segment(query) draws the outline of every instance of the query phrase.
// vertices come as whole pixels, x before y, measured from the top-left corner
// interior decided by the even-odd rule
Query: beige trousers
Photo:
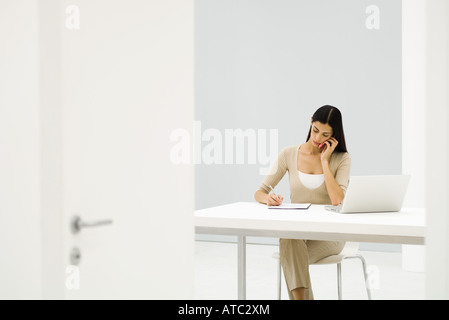
[[[283,270],[289,294],[290,300],[293,300],[293,295],[291,291],[297,288],[306,288],[306,298],[313,301],[313,294],[309,272],[309,265],[314,263],[328,256],[338,254],[344,249],[345,241],[329,241],[307,240],[285,239],[280,239],[280,260]]]

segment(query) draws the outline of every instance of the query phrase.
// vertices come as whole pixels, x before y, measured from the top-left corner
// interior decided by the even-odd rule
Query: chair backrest
[[[359,247],[359,242],[346,242],[345,246],[340,254],[340,255],[351,256],[356,255],[358,251]]]

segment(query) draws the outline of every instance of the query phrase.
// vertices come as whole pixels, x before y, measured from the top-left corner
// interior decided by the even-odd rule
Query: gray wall
[[[225,129],[248,129],[252,131],[278,129],[278,151],[289,145],[299,144],[305,141],[311,116],[318,107],[325,104],[335,105],[342,110],[348,149],[353,159],[352,175],[396,174],[401,172],[401,0],[195,0],[195,119],[201,122],[202,132],[211,128],[219,130],[224,141]],[[195,166],[196,209],[238,201],[253,201],[253,195],[264,176],[259,174],[260,161],[251,165],[246,156],[244,164],[199,164]],[[365,12],[369,5],[376,5],[380,11],[379,29],[368,29],[366,25],[372,15]],[[289,197],[287,175],[278,187],[284,196]],[[203,151],[209,142],[203,141],[201,145]]]
[[[201,133],[210,128],[221,134],[223,149],[223,164],[195,164],[195,208],[199,209],[239,201],[254,201],[253,195],[264,178],[260,173],[261,161],[251,164],[247,155],[243,164],[225,163],[225,130],[243,129],[256,133],[260,128],[269,135],[271,128],[278,131],[277,147],[274,156],[284,147],[305,142],[311,117],[316,109],[325,104],[335,105],[342,111],[348,150],[352,157],[352,175],[400,174],[402,162],[401,148],[402,120],[401,109],[402,89],[401,74],[402,4],[399,0],[195,0],[195,119],[201,122]],[[372,13],[366,11],[371,4],[379,8],[379,29],[371,29]],[[285,197],[290,198],[287,174],[276,189]],[[204,150],[213,139],[196,144],[197,150]],[[261,139],[269,150],[270,140]],[[234,157],[238,150],[234,139]]]

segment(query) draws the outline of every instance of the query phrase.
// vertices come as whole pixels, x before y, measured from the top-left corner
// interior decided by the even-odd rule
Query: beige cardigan
[[[285,147],[280,153],[277,160],[273,165],[271,172],[263,181],[259,189],[268,194],[271,190],[269,186],[275,187],[283,177],[288,170],[289,173],[290,195],[291,204],[292,203],[332,204],[324,182],[320,187],[312,190],[305,187],[301,182],[299,178],[297,166],[297,156],[300,145]],[[349,154],[345,152],[334,152],[331,156],[329,163],[330,169],[334,176],[337,182],[345,193],[349,182],[351,160]]]

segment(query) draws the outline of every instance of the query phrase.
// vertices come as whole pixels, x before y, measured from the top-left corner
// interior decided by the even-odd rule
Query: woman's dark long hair
[[[345,139],[343,127],[342,117],[341,113],[339,109],[333,106],[326,105],[321,107],[313,114],[312,118],[312,122],[318,121],[323,124],[328,124],[333,130],[333,137],[339,142],[335,150],[337,152],[347,152],[346,144]],[[310,139],[311,133],[311,127],[310,127],[306,142]]]

